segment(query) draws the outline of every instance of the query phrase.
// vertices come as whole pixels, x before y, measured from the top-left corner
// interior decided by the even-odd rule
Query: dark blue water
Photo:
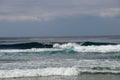
[[[120,40],[119,36],[106,36],[102,37],[80,37],[54,38],[0,38],[0,78],[18,77],[22,77],[39,76],[55,76],[53,75],[60,76],[74,76],[79,75],[84,73],[85,74],[120,74],[120,43],[119,45]]]

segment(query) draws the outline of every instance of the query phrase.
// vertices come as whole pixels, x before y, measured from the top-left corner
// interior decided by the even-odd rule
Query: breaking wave
[[[109,52],[120,52],[120,45],[105,45],[95,46],[97,45],[84,46],[74,43],[69,43],[65,44],[61,44],[63,45],[58,44],[54,44],[54,46],[52,47],[63,49],[71,49],[77,52],[100,52],[104,53]]]
[[[75,76],[79,75],[83,73],[87,73],[91,74],[96,73],[102,73],[106,74],[104,73],[111,74],[120,74],[120,70],[99,70],[87,69],[83,69],[72,67],[66,67],[68,68],[62,67],[58,67],[60,68],[48,68],[34,69],[21,69],[7,70],[0,70],[0,78],[6,78],[21,77],[28,77],[43,76]]]
[[[84,42],[68,43],[43,43],[33,42],[29,42],[31,43],[27,43],[11,44],[4,44],[0,45],[0,52],[42,52],[47,51],[52,52],[57,51],[61,51],[65,52],[66,51],[75,53],[73,52],[100,52],[104,53],[109,52],[120,52],[120,44],[111,43],[107,43],[91,42]]]
[[[55,43],[55,42],[44,43],[34,42],[29,42],[27,43],[19,43],[5,44],[0,44],[0,49],[25,49],[38,48],[53,48],[53,47]],[[90,42],[86,41],[88,42],[76,42],[76,44],[83,46],[89,46],[93,45],[97,46],[104,45],[116,45],[116,43],[110,43],[96,42]],[[60,44],[66,44],[68,43],[62,42],[57,43]]]

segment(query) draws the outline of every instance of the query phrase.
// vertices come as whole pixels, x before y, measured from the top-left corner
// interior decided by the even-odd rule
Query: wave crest
[[[97,45],[85,46],[79,45],[75,43],[69,43],[65,44],[59,45],[61,44],[56,44],[52,47],[64,49],[72,49],[77,52],[100,52],[104,53],[109,52],[120,52],[120,45],[107,45],[95,46]]]
[[[23,47],[19,49],[18,47],[22,47],[20,46],[21,45],[23,46],[23,44],[19,44],[19,46],[17,44],[14,44],[17,45],[18,47],[12,49],[9,49],[9,48],[8,49],[6,48],[6,49],[0,49],[0,52],[44,52],[44,51],[50,51],[50,52],[58,51],[59,52],[59,51],[63,51],[65,53],[67,51],[69,53],[69,52],[73,52],[74,53],[74,52],[101,52],[101,53],[108,53],[108,52],[120,52],[120,44],[117,44],[117,45],[99,45],[98,47],[97,45],[88,45],[88,46],[85,45],[85,46],[83,46],[84,43],[62,43],[62,44],[59,44],[59,43],[54,43],[55,44],[51,43],[51,44],[44,44],[44,43],[43,44],[41,43],[38,44],[38,43],[28,43],[28,44],[24,44],[24,45],[27,45],[27,46],[32,45],[32,46],[30,46],[31,48],[30,49],[22,49]],[[35,48],[33,47],[33,44],[36,45],[36,44],[38,45],[41,46],[41,44],[45,46],[41,48],[38,47],[38,48]],[[26,46],[24,46],[25,48]],[[28,44],[30,44],[28,45]],[[46,47],[44,48],[44,47]],[[49,48],[49,47],[51,47]],[[18,48],[18,49],[17,48]]]

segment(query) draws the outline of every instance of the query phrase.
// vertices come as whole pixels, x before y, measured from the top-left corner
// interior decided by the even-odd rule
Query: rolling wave
[[[39,48],[25,49],[0,49],[0,52],[8,52],[6,53],[15,52],[49,52],[47,51],[51,52],[55,52],[55,51],[59,52],[60,51],[61,52],[62,50],[63,53],[68,52],[68,53],[71,52],[69,53],[74,52],[72,53],[77,52],[77,53],[82,52],[96,52],[94,53],[98,52],[103,53],[116,52],[120,52],[120,45],[114,45],[100,46],[82,46],[76,45],[75,47],[75,44],[69,43],[70,44],[59,45],[58,47],[58,43],[57,45],[56,43],[54,47],[56,48]]]
[[[80,45],[83,46],[88,46],[93,45],[97,46],[104,45],[116,45],[116,43],[111,43],[99,42],[92,42],[86,41],[88,42],[84,42]]]
[[[46,43],[30,42],[31,43],[27,43],[11,44],[4,44],[0,45],[0,52],[41,52],[48,51],[52,52],[57,51],[61,51],[66,52],[67,50],[68,54],[70,52],[74,52],[72,53],[77,52],[100,52],[104,53],[113,52],[120,52],[120,46],[119,44],[111,43],[102,43],[90,42],[74,43],[48,43],[50,44]]]
[[[116,52],[120,52],[120,45],[108,45],[96,46],[92,45],[94,46],[81,46],[75,43],[69,43],[65,44],[55,44],[54,43],[53,48],[38,48],[24,49],[0,49],[0,52],[8,52],[6,53],[15,52],[56,52],[54,51],[61,52],[61,50],[64,54],[65,52],[69,53],[74,52],[72,53],[78,52],[76,53],[83,52],[96,52],[94,53],[98,52],[103,53]]]
[[[57,43],[55,42],[44,43],[34,42],[30,42],[26,43],[22,43],[8,44],[0,44],[0,49],[25,49],[38,48],[52,48],[55,46],[53,45]],[[115,43],[110,43],[96,42],[90,42],[86,41],[88,42],[76,42],[76,44],[83,46],[89,46],[93,45],[97,46],[104,45],[118,45]],[[70,43],[60,42],[57,44],[63,44],[61,45],[68,44]]]
[[[74,43],[68,43],[66,44],[61,44],[63,45],[58,44],[54,44],[54,46],[52,47],[63,49],[72,49],[73,51],[80,52],[100,52],[104,53],[113,52],[120,52],[120,45],[107,45],[95,46],[97,45],[84,46]]]

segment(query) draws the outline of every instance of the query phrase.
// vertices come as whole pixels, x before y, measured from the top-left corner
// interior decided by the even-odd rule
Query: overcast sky
[[[95,35],[120,35],[120,0],[0,0],[0,37],[15,37],[34,36],[76,36]]]

